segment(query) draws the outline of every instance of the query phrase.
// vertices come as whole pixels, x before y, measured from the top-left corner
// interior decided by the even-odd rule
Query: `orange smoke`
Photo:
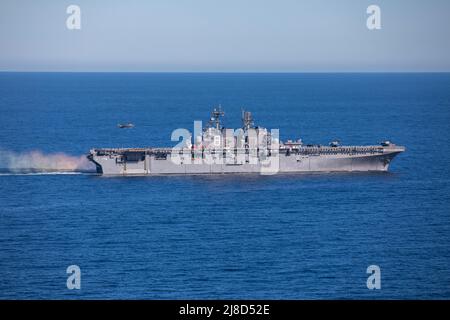
[[[40,151],[33,151],[21,153],[17,153],[13,152],[0,150],[0,168],[12,171],[91,171],[94,169],[93,164],[88,161],[85,156],[72,156],[61,153],[45,154]]]

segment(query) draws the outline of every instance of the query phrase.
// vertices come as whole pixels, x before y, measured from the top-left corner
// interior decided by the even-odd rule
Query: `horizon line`
[[[81,71],[59,70],[23,70],[25,71],[17,70],[0,70],[0,73],[131,73],[154,74],[406,74],[417,74],[422,73],[427,74],[441,74],[450,73],[450,70],[438,71],[424,70],[426,71],[414,71],[410,70],[400,71],[363,71],[365,70],[357,71],[114,71],[110,70],[102,71]]]

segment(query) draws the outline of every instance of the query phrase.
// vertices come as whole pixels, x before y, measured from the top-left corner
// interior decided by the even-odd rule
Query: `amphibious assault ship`
[[[289,173],[387,171],[393,158],[400,153],[405,151],[404,147],[385,141],[378,145],[358,146],[341,146],[339,141],[333,141],[328,146],[305,144],[300,140],[281,142],[278,137],[278,130],[269,130],[255,125],[251,112],[242,111],[242,127],[236,130],[223,127],[221,121],[224,113],[220,107],[214,109],[210,119],[205,128],[194,127],[194,137],[186,130],[182,130],[180,135],[175,137],[184,139],[177,146],[170,148],[161,147],[137,148],[109,148],[91,149],[87,158],[95,164],[97,173],[105,175],[122,175],[221,174],[256,173],[266,174]]]

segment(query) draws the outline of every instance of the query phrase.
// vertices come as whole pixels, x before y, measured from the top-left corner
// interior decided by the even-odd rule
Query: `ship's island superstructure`
[[[405,148],[386,141],[379,145],[361,146],[341,146],[338,141],[333,141],[329,146],[313,145],[304,145],[301,140],[281,142],[278,137],[278,130],[269,130],[255,125],[251,113],[242,111],[242,128],[235,130],[222,127],[221,118],[225,114],[220,107],[214,109],[206,128],[194,131],[194,137],[185,135],[181,143],[172,148],[110,148],[92,149],[87,157],[96,165],[97,172],[104,175],[149,175],[190,174],[218,174],[259,173],[264,174],[289,173],[387,171],[390,163],[397,154],[404,152]]]

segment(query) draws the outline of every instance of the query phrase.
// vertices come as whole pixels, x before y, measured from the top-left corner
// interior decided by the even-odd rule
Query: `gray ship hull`
[[[95,163],[98,173],[105,175],[139,176],[146,175],[170,175],[221,174],[239,174],[250,173],[261,174],[294,173],[337,172],[354,172],[387,171],[392,160],[396,155],[404,151],[405,147],[394,146],[378,146],[303,147],[294,152],[281,150],[273,160],[271,170],[266,170],[264,162],[251,163],[247,154],[239,161],[223,161],[223,163],[206,163],[202,157],[193,162],[194,156],[189,154],[189,161],[182,161],[176,164],[172,158],[172,149],[154,149],[150,148],[132,149],[92,149],[87,158]]]

